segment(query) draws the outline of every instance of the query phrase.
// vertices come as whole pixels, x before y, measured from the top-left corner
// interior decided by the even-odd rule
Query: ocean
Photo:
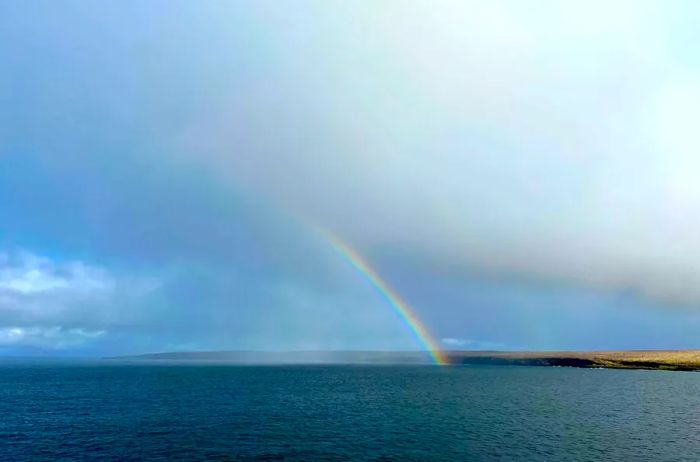
[[[99,460],[168,460],[413,461],[693,461],[700,460],[700,373],[499,366],[243,366],[101,361],[42,361],[4,360],[0,362],[0,461]]]

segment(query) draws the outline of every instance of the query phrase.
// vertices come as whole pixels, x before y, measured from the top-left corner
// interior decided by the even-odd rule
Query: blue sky
[[[0,7],[0,351],[5,354],[100,355],[188,349],[409,349],[421,347],[376,291],[315,230],[326,228],[357,249],[415,310],[436,339],[447,348],[536,349],[695,348],[700,324],[700,181],[700,135],[695,127],[700,110],[699,10],[694,2],[390,2],[28,2],[10,1]]]

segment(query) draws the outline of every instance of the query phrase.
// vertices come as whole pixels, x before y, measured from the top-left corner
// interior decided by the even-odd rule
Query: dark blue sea
[[[106,361],[84,362],[0,361],[0,459],[9,461],[74,460],[285,460],[302,461],[351,460],[402,461],[460,460],[469,461],[700,461],[700,373],[499,366],[260,366],[124,364]]]

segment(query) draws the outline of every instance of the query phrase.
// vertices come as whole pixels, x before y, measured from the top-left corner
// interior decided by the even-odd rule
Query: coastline
[[[624,350],[622,351],[562,352],[478,352],[472,351],[466,352],[452,351],[447,353],[451,364],[480,364],[526,366],[565,367],[623,369],[662,370],[677,371],[700,371],[700,350]]]
[[[700,350],[649,350],[593,351],[586,352],[568,351],[539,352],[529,351],[468,351],[451,350],[442,352],[450,366],[469,365],[488,365],[626,369],[682,371],[700,371]],[[210,363],[260,365],[349,364],[403,365],[433,364],[426,351],[287,351],[281,352],[259,351],[190,351],[188,352],[168,352],[104,358],[118,360],[184,363]]]

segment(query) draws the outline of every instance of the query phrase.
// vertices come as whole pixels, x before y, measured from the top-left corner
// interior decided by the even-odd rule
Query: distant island
[[[497,365],[631,369],[690,371],[700,371],[700,350],[631,350],[627,351],[563,352],[515,352],[493,351],[446,351],[445,354],[450,365]],[[252,351],[211,351],[207,352],[171,352],[107,358],[124,360],[151,361],[200,362],[242,364],[428,364],[432,362],[427,352],[419,351],[300,351],[278,352]]]

